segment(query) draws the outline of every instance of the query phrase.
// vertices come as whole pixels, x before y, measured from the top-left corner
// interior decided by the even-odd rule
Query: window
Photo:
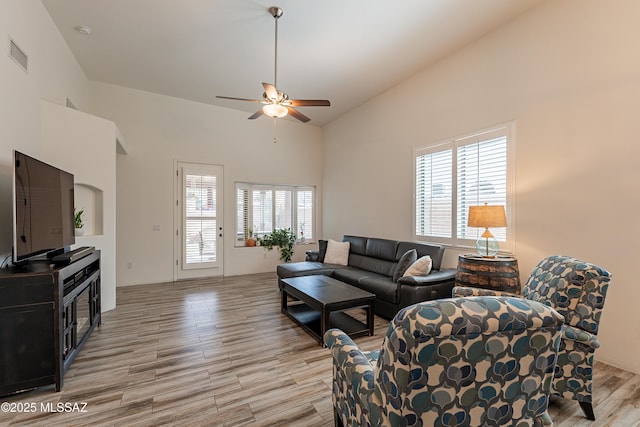
[[[513,176],[513,163],[510,152],[514,144],[511,137],[513,124],[509,124],[425,147],[417,148],[414,153],[415,163],[415,235],[417,240],[428,240],[456,246],[473,246],[483,230],[467,226],[467,218],[469,207],[485,203],[505,206],[508,222],[513,216],[513,202],[510,195],[511,183]],[[490,230],[504,249],[512,249],[512,239],[509,227]]]
[[[277,229],[290,228],[297,236],[299,241],[312,240],[314,236],[314,188],[298,186],[277,186],[260,184],[236,183],[236,244],[242,246],[249,235],[250,228],[254,237],[260,237]]]
[[[185,173],[184,177],[185,183],[185,204],[184,224],[185,234],[185,264],[210,262],[215,260],[216,252],[214,243],[216,239],[216,176]]]

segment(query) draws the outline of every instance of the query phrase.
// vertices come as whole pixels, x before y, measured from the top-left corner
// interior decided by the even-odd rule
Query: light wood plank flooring
[[[0,425],[85,426],[155,426],[159,425],[254,426],[332,426],[331,387],[332,369],[330,353],[280,313],[278,290],[274,273],[117,288],[117,309],[103,314],[102,326],[96,329],[66,375],[63,390],[57,394],[51,386],[2,398],[0,402],[32,405],[33,413],[0,413]],[[554,398],[550,410],[556,426],[640,426],[640,377],[598,362],[595,375],[596,423],[585,420],[577,402]],[[355,339],[366,350],[379,348],[388,322],[376,317],[376,336]],[[86,403],[85,412],[47,412],[42,409],[55,408],[58,402],[72,405]]]

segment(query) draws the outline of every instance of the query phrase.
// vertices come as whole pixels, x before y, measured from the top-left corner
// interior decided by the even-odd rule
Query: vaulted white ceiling
[[[222,0],[42,0],[66,41],[89,79],[225,107],[246,111],[248,116],[260,106],[254,103],[216,99],[216,95],[258,99],[262,96],[261,82],[274,83],[274,19],[267,10],[271,6],[280,6],[285,13],[279,21],[278,50],[278,88],[293,98],[331,100],[331,107],[299,107],[300,111],[311,118],[310,124],[321,126],[388,89],[433,63],[512,19],[544,0]],[[80,26],[89,26],[93,31],[89,36],[76,30]],[[416,93],[417,97],[429,95]]]

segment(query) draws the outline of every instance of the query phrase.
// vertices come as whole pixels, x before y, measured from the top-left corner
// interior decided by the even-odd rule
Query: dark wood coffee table
[[[351,337],[374,334],[374,321],[373,306],[376,295],[324,275],[312,275],[292,278],[282,279],[281,306],[281,312],[289,317],[313,337],[322,345],[324,333],[332,327],[339,328]],[[343,311],[362,307],[366,312],[366,324]],[[288,296],[294,300],[290,305]]]

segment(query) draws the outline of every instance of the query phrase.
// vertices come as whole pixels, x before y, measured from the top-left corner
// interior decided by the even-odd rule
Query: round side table
[[[458,259],[458,263],[456,275],[456,286],[474,287],[520,294],[520,283],[517,259],[510,257],[503,257],[487,258],[477,255],[460,255]]]

